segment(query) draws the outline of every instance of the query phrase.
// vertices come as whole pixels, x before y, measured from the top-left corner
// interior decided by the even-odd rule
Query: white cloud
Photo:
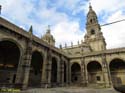
[[[84,2],[84,0],[60,0],[56,1],[53,3],[53,7],[49,8],[47,7],[48,1],[46,0],[38,0],[37,5],[35,5],[37,0],[8,0],[0,0],[0,4],[2,5],[2,16],[11,21],[19,26],[23,27],[21,28],[26,28],[27,31],[31,24],[32,26],[33,24],[34,33],[35,35],[40,37],[45,33],[47,25],[51,25],[52,30],[52,34],[53,34],[56,40],[56,45],[62,44],[64,45],[65,41],[69,45],[71,41],[75,43],[79,40],[83,39],[84,32],[80,30],[79,18],[77,18],[77,17],[73,19],[65,12],[63,12],[57,11],[57,8],[60,7],[65,8],[73,12],[71,13],[74,15],[75,15],[80,12],[83,11],[85,15],[87,14],[88,10],[88,2]],[[124,8],[125,10],[125,1],[123,0],[91,0],[92,6],[95,11],[99,17],[103,17],[99,15],[103,15],[104,19],[105,20],[100,20],[106,23],[125,18],[125,16],[122,12]],[[120,47],[125,46],[125,41],[124,33],[125,35],[124,26],[125,22],[122,22],[114,24],[108,26],[102,27],[102,32],[103,32],[106,39],[108,49],[109,48]]]
[[[28,21],[29,23],[28,16],[30,16],[26,14],[29,14],[31,11],[32,13],[33,7],[33,6],[32,2],[30,2],[22,0],[15,0],[17,1],[13,0],[11,0],[7,1],[9,0],[4,0],[2,3],[2,14],[5,16],[11,17],[13,20],[20,19],[21,22],[25,22]]]
[[[98,14],[105,11],[107,13],[113,13],[111,12],[116,11],[122,9],[123,11],[123,6],[125,9],[125,1],[123,0],[118,1],[120,0],[91,0],[91,4],[93,8],[96,12]],[[85,12],[88,11],[88,6],[89,6],[87,2],[84,8]]]
[[[125,21],[121,21],[123,22],[116,23],[108,26],[102,27],[102,31],[104,34],[104,36],[106,40],[107,44],[107,48],[114,48],[121,47],[125,47],[125,35],[124,37],[125,33],[125,29],[124,31],[125,25]],[[121,19],[125,19],[125,15],[122,14],[122,11],[117,11],[116,13],[111,15],[107,20],[107,22],[111,22],[115,20],[116,20],[116,21]]]
[[[78,40],[79,40],[83,39],[83,35],[84,35],[83,31],[79,30],[80,28],[79,27],[79,23],[77,22],[73,22],[67,21],[69,22],[65,21],[61,21],[63,22],[60,22],[56,25],[55,26],[53,29],[52,35],[53,34],[55,37],[57,42],[57,46],[58,45],[62,44],[64,46],[65,43],[69,44],[67,45],[70,46],[71,42],[73,42],[75,46],[76,43],[77,45]]]
[[[75,7],[79,5],[81,1],[83,2],[83,0],[56,0],[54,3],[56,4],[54,4],[56,8],[57,7],[60,7],[65,8],[69,10],[73,10],[78,7]]]
[[[45,33],[47,25],[51,25],[52,29],[52,33],[54,36],[56,40],[56,46],[58,46],[60,44],[64,44],[66,41],[66,43],[75,42],[81,39],[83,33],[80,30],[79,24],[77,19],[71,20],[70,19],[70,18],[66,13],[58,12],[55,7],[49,8],[47,6],[47,1],[45,0],[40,0],[37,7],[34,6],[33,0],[29,1],[21,0],[13,0],[7,1],[9,0],[5,0],[1,2],[0,3],[2,4],[3,8],[3,14],[1,15],[5,16],[14,23],[17,24],[23,28],[27,28],[28,31],[28,28],[26,26],[30,27],[30,25],[33,25],[34,34],[39,37]],[[67,6],[69,9],[72,5],[72,8],[76,7],[74,5],[77,1],[73,2],[75,1],[69,0],[70,1],[65,0],[61,0],[57,3],[64,4],[66,8]],[[32,14],[35,15],[36,19],[33,18]],[[63,2],[63,3],[60,2],[64,1]]]

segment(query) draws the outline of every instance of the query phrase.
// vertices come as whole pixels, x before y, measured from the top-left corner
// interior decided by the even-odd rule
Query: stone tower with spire
[[[53,46],[55,46],[55,40],[53,36],[51,34],[50,26],[48,26],[46,34],[42,37],[42,40]]]
[[[94,10],[93,11],[91,4],[89,7],[89,11],[87,15],[87,19],[86,28],[87,32],[84,38],[85,38],[85,42],[90,45],[92,51],[99,51],[107,49],[106,48],[106,44],[105,40],[101,31],[100,24],[98,23],[98,19],[96,14]]]

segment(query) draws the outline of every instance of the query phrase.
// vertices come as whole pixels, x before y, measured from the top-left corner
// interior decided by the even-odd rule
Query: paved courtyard
[[[22,92],[23,93],[120,93],[116,91],[112,88],[102,89],[98,89],[86,88],[72,87],[65,87],[63,88],[48,88],[44,89],[40,88],[30,89],[26,91]]]

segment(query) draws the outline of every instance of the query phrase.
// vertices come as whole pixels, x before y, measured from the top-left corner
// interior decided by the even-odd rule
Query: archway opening
[[[66,68],[67,70],[66,65],[66,63],[64,61],[64,82],[65,84],[67,82],[67,78],[66,80],[67,74],[66,76],[67,73]]]
[[[102,68],[100,63],[96,61],[91,61],[93,62],[88,63],[87,67],[88,75],[88,82],[91,84],[103,83],[103,77]]]
[[[124,84],[125,86],[125,62],[123,60],[119,59],[115,59],[111,61],[109,66],[110,68],[111,77],[113,85],[116,86]]]
[[[52,85],[56,84],[57,82],[57,59],[56,58],[52,58],[51,73],[51,81]]]
[[[94,35],[95,34],[95,30],[93,28],[91,31],[91,35]]]
[[[1,85],[3,84],[7,84],[7,85],[16,83],[16,78],[17,70],[19,62],[20,56],[20,50],[18,46],[13,42],[9,41],[1,41],[0,44],[0,81]]]
[[[31,62],[30,72],[29,79],[29,86],[32,87],[40,87],[41,85],[42,69],[43,63],[43,57],[40,52],[35,51],[34,53],[33,51]]]
[[[81,80],[81,68],[79,64],[77,63],[73,63],[71,67],[71,80],[73,84],[80,84]]]

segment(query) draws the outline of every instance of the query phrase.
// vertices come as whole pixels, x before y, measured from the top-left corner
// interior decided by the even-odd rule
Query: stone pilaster
[[[86,72],[85,67],[84,59],[82,57],[81,62],[81,84],[84,88],[86,85],[86,75],[85,77],[86,73],[85,70]]]
[[[71,84],[71,63],[69,61],[68,65],[68,69],[69,73],[68,77],[69,75],[68,79],[68,83]]]
[[[60,81],[62,87],[64,84],[64,62],[62,58],[62,57],[61,55],[60,62]]]
[[[62,73],[61,77],[62,75],[61,80],[62,86],[64,86],[64,63],[63,61],[61,66],[62,66],[61,70],[62,68],[61,75]]]
[[[109,65],[108,64],[106,59],[106,66],[108,67],[106,67],[109,80],[109,87],[113,87],[111,76]]]
[[[23,79],[23,87],[22,85],[23,89],[26,89],[28,85],[29,76],[30,70],[31,57],[32,55],[31,56],[31,51],[29,50],[27,49],[24,55],[24,59],[23,70],[24,70],[23,73],[24,78]],[[29,51],[29,53],[27,52]]]
[[[82,63],[81,61],[82,69],[81,67],[82,71],[81,69],[82,79],[82,85],[85,87],[87,87],[88,83],[88,74],[87,67],[85,63],[85,59],[83,57],[82,59]]]
[[[106,88],[109,87],[111,87],[110,78],[108,70],[108,67],[105,56],[106,55],[102,54],[102,65],[103,69],[102,67],[103,72],[104,84]]]
[[[29,77],[30,69],[31,60],[32,54],[32,25],[29,31],[30,38],[27,42],[27,44],[26,49],[24,54],[23,61],[24,61],[22,66],[24,71],[23,72],[24,76],[23,80],[23,84],[22,88],[25,89],[27,88],[28,84]]]
[[[23,52],[22,50],[20,57],[18,66],[16,75],[16,79],[15,83],[18,84],[22,84],[22,80],[23,74],[22,76],[23,72],[22,74],[23,68],[22,67],[23,61],[23,57],[22,53],[23,55],[22,51]]]
[[[22,89],[26,89],[28,86],[29,75],[30,69],[30,65],[28,63],[26,66],[26,64],[23,66],[24,70],[24,75],[23,73],[24,76]]]
[[[47,62],[48,64],[47,55],[47,50],[45,50],[44,53],[43,63],[42,72],[41,83],[41,87],[47,87],[47,84],[46,86],[47,82]]]
[[[69,73],[69,62],[67,60],[66,65],[66,84],[69,84],[69,80],[70,82],[69,78],[70,74]]]
[[[57,82],[59,86],[61,82],[61,68],[60,70],[61,65],[59,61],[57,63]]]
[[[47,69],[46,67],[47,74],[47,78],[46,76],[47,80],[47,86],[50,87],[51,87],[51,71],[52,67],[51,69],[52,65],[51,67],[52,63],[52,53],[51,52],[53,51],[49,50],[47,54],[47,60],[48,58],[47,63]]]

